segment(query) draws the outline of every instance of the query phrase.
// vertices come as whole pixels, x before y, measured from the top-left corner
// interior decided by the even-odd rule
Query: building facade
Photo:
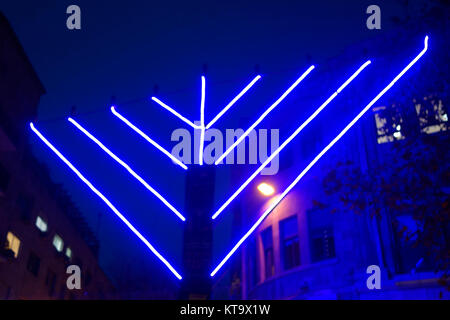
[[[446,64],[442,56],[434,52],[428,58],[429,62],[413,76],[425,78],[434,84],[416,92],[413,85],[424,81],[407,79],[403,84],[412,95],[407,95],[401,90],[378,104],[307,173],[301,181],[280,203],[247,240],[232,269],[233,277],[230,292],[237,286],[243,299],[449,299],[448,289],[448,259],[445,270],[439,269],[423,247],[406,245],[398,233],[393,218],[395,213],[387,206],[374,218],[367,208],[358,214],[353,210],[334,205],[342,201],[340,193],[330,194],[324,191],[324,179],[340,164],[351,163],[364,174],[384,163],[397,160],[392,151],[392,143],[407,144],[413,139],[405,129],[411,122],[418,133],[441,146],[439,165],[448,163],[449,157],[446,145],[450,127],[448,121],[448,82],[446,78],[438,79],[440,72],[428,71],[440,62]],[[322,119],[322,124],[314,128],[316,135],[313,139],[305,140],[280,153],[282,164],[284,152],[290,164],[274,176],[259,176],[234,212],[237,223],[244,230],[261,215],[274,199],[303,169],[321,148],[316,148],[317,143],[323,147],[334,137],[327,129],[338,119],[325,114]],[[337,64],[344,65],[365,52],[382,55],[388,53],[379,49],[389,47],[394,51],[398,48],[395,44],[406,47],[407,42],[395,39],[400,35],[405,34],[404,30],[388,38],[381,36],[369,45],[359,44],[329,62],[331,70],[340,70]],[[367,282],[373,271],[372,265],[380,268],[381,287],[373,289]],[[439,245],[448,252],[449,240],[449,219],[448,213],[441,216],[447,225]],[[352,97],[329,108],[339,108],[347,102],[353,103],[367,91],[355,89],[352,93]],[[265,196],[255,188],[263,183],[273,186],[276,191]],[[433,41],[436,49],[446,35],[440,28],[435,29]],[[411,216],[406,215],[396,218],[410,227],[415,223]],[[245,181],[249,174],[238,173],[235,183]],[[448,184],[443,187],[444,192],[450,188]],[[387,68],[378,73],[390,72]],[[405,109],[416,111],[405,113]],[[370,86],[379,85],[372,81]],[[416,30],[409,30],[413,35]]]
[[[28,138],[28,123],[36,118],[38,103],[45,90],[6,18],[0,12],[0,244],[0,299],[106,299],[115,297],[114,288],[99,266],[97,258],[98,242],[81,215],[62,188],[51,181],[47,169],[32,156]],[[68,276],[66,272],[69,265],[78,265],[81,270],[81,289],[70,290],[66,284]]]

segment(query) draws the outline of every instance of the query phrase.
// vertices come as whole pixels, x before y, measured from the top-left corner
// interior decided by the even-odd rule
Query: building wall
[[[385,214],[379,219],[370,218],[368,214],[359,215],[349,211],[339,211],[332,213],[329,207],[322,210],[317,208],[313,201],[322,201],[326,204],[340,201],[324,193],[322,187],[322,179],[336,161],[352,160],[365,170],[371,166],[371,161],[377,161],[388,154],[385,144],[378,145],[377,140],[374,114],[368,114],[358,127],[346,137],[345,142],[337,144],[327,157],[322,159],[283,200],[261,224],[243,249],[242,278],[244,282],[242,296],[246,299],[433,299],[450,298],[447,290],[437,281],[441,274],[425,271],[407,274],[399,274],[395,269],[395,253],[391,223]],[[312,231],[309,221],[311,215],[318,215],[319,220],[329,220],[333,230],[332,235],[334,242],[334,256],[318,261],[313,261],[311,237]],[[297,232],[299,247],[300,265],[287,270],[283,266],[282,236],[280,232],[280,222],[289,217],[295,217],[297,221]],[[268,228],[272,229],[275,271],[273,276],[267,277],[265,273],[263,234]],[[382,290],[368,290],[366,283],[368,276],[366,268],[371,265],[381,266]],[[300,172],[302,168],[294,168],[286,172],[281,172],[277,177],[278,181],[294,177]],[[254,199],[243,200],[242,210],[248,215],[255,208]],[[258,212],[262,213],[276,195],[275,193]],[[256,264],[256,268],[252,268],[252,261]],[[372,153],[370,160],[365,156]]]
[[[46,168],[39,164],[32,155],[28,142],[29,134],[28,123],[36,118],[38,101],[45,90],[27,58],[20,44],[5,17],[0,12],[0,246],[0,299],[82,299],[115,298],[114,288],[99,266],[97,260],[94,237],[73,204],[67,202],[67,198],[61,188],[50,181]],[[72,264],[80,265],[81,271],[81,290],[68,290],[66,284],[66,267]],[[10,231],[21,241],[16,258],[7,243],[7,236]],[[56,233],[64,240],[64,249],[59,253],[52,243]],[[49,229],[42,233],[35,224],[38,216],[45,220]],[[65,254],[68,247],[71,251],[71,257]],[[29,202],[23,200],[25,195]]]
[[[353,212],[324,210],[317,210],[314,200],[329,204],[335,203],[339,200],[324,194],[322,188],[323,176],[340,161],[352,160],[364,172],[388,160],[396,161],[395,155],[390,154],[389,144],[393,141],[403,142],[403,128],[399,131],[394,124],[405,126],[399,119],[403,116],[411,117],[405,122],[420,123],[421,134],[448,135],[448,81],[439,71],[448,59],[448,53],[439,49],[448,37],[448,28],[444,27],[448,22],[431,19],[423,19],[420,24],[414,23],[354,45],[326,63],[327,73],[319,79],[331,80],[323,85],[328,89],[335,81],[334,74],[343,74],[348,66],[353,64],[357,57],[372,57],[386,67],[371,69],[370,79],[365,89],[353,90],[351,98],[340,106],[345,110],[345,104],[352,104],[358,101],[358,94],[364,94],[366,100],[370,87],[382,88],[383,83],[379,83],[378,78],[385,80],[385,72],[397,73],[407,54],[411,55],[411,39],[422,39],[425,32],[429,33],[436,49],[430,49],[423,61],[416,66],[415,73],[390,95],[390,100],[398,98],[402,101],[394,101],[389,105],[378,105],[365,115],[304,177],[300,182],[244,243],[241,260],[242,298],[247,299],[450,299],[449,293],[443,285],[438,283],[441,274],[428,269],[401,272],[397,271],[399,256],[396,248],[389,211],[385,210],[378,219],[371,219],[368,214],[357,215]],[[320,261],[313,261],[311,237],[313,233],[308,221],[310,215],[319,213],[319,219],[328,219],[332,221],[335,255]],[[297,231],[300,264],[288,270],[283,269],[283,253],[281,249],[280,221],[294,215],[297,220]],[[252,183],[253,188],[265,180],[282,190],[286,187],[286,180],[290,182],[304,167],[302,145],[294,145],[295,150],[286,156],[293,158],[293,165],[272,177],[259,177]],[[240,201],[240,225],[246,232],[249,224],[254,222],[264,210],[256,192],[247,191]],[[263,234],[271,226],[275,269],[274,275],[266,278],[264,261]],[[387,121],[389,127],[380,128],[379,110],[403,105],[410,98],[407,110],[411,113]],[[371,265],[378,265],[381,269],[381,290],[368,290],[366,283],[368,276],[365,269]],[[320,125],[314,128],[315,139],[303,140],[303,145],[310,149],[327,133],[327,125],[337,121],[323,114],[319,116],[325,124],[320,132]],[[321,95],[320,82],[309,88],[312,97]],[[244,181],[249,176],[245,175],[235,182]],[[281,157],[288,151],[282,150]],[[292,111],[297,106],[293,102]],[[391,117],[395,112],[386,114]],[[379,103],[388,103],[385,99]],[[303,98],[299,103],[305,104]],[[285,118],[287,113],[280,114]],[[330,141],[322,141],[323,145]],[[321,150],[316,149],[314,155]]]

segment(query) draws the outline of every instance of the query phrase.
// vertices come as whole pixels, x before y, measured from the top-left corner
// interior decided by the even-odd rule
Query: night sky
[[[371,31],[366,28],[366,9],[373,1],[207,1],[27,1],[2,1],[0,8],[8,18],[47,91],[39,105],[38,128],[127,215],[176,266],[181,266],[182,223],[119,166],[65,120],[73,104],[77,107],[77,120],[126,161],[182,211],[184,207],[184,171],[166,159],[109,113],[110,96],[117,97],[119,111],[126,115],[169,150],[174,143],[169,140],[172,129],[186,126],[155,104],[144,102],[152,95],[155,83],[159,88],[158,96],[191,119],[199,120],[200,78],[203,64],[207,64],[207,88],[206,121],[210,120],[255,74],[255,65],[259,65],[262,76],[288,70],[298,74],[307,68],[309,60],[317,64],[337,55],[349,45],[393,28],[392,17],[404,15],[405,11],[398,1],[376,1],[382,12],[382,31]],[[62,183],[85,215],[92,229],[100,234],[100,263],[114,280],[136,281],[149,275],[162,281],[172,280],[172,275],[161,267],[160,263],[70,171],[34,137],[30,137],[35,155],[49,167],[54,181]],[[66,29],[66,7],[72,4],[80,5],[82,15],[82,30],[73,31]],[[255,110],[243,104],[232,109],[227,117],[246,127],[252,122],[241,119],[255,119]],[[227,171],[223,169],[219,174],[218,194],[228,187]],[[280,75],[280,90],[293,78]]]

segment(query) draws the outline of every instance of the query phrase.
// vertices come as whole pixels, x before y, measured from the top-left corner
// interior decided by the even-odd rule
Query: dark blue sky
[[[317,64],[335,55],[351,44],[379,33],[367,30],[365,9],[372,1],[99,1],[2,1],[0,8],[10,21],[47,91],[40,102],[38,127],[137,225],[177,266],[181,266],[182,224],[149,193],[133,180],[117,165],[64,119],[73,104],[81,115],[77,119],[146,178],[183,211],[184,205],[184,172],[161,157],[159,153],[137,137],[109,113],[108,105],[111,95],[117,96],[118,102],[149,98],[156,83],[160,89],[159,95],[191,119],[198,119],[200,76],[203,64],[208,64],[206,120],[211,119],[254,74],[254,66],[259,63],[262,76],[286,70],[293,71],[293,75],[279,77],[281,89],[307,67],[307,54]],[[149,270],[163,279],[172,278],[157,261],[87,188],[35,139],[31,139],[36,155],[49,166],[54,180],[62,183],[85,214],[92,228],[98,231],[98,213],[103,212],[100,228],[101,251],[100,259],[107,272],[114,277],[128,277],[132,282]],[[164,146],[171,148],[170,134],[173,129],[184,126],[155,105],[142,103],[128,104],[121,109]],[[397,1],[376,1],[382,11],[382,31],[392,28],[391,16],[406,14]],[[72,4],[80,5],[82,15],[82,30],[72,32],[66,28],[66,7]],[[230,119],[255,118],[254,109],[243,106],[230,111]],[[224,170],[219,184],[218,193],[228,185]]]

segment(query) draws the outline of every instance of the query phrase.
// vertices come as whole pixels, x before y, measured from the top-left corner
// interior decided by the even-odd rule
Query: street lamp
[[[264,196],[269,196],[273,195],[275,191],[274,187],[264,182],[264,183],[259,184],[257,188]]]

